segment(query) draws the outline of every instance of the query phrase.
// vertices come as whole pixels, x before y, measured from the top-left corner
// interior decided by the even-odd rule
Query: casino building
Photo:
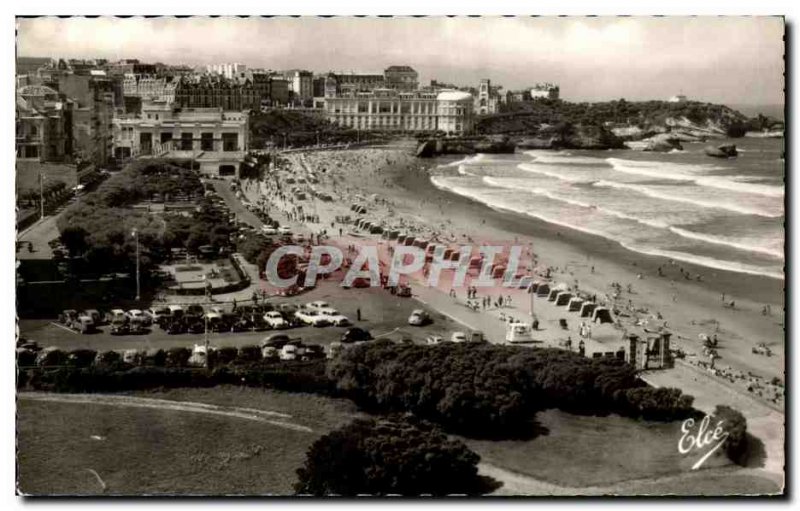
[[[383,88],[365,92],[354,92],[325,97],[325,117],[330,121],[351,129],[405,132],[430,132],[441,131],[451,134],[464,134],[472,131],[474,123],[473,113],[474,101],[471,94],[459,91],[404,91]]]

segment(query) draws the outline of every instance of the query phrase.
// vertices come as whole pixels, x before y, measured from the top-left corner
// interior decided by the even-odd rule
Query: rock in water
[[[738,156],[738,152],[735,144],[724,144],[716,147],[709,146],[704,149],[705,154],[712,157],[721,158],[727,158],[734,157]]]

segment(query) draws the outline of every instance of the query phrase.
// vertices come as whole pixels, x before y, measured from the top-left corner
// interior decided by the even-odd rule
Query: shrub
[[[724,431],[728,433],[724,446],[726,454],[733,462],[741,465],[745,464],[748,452],[747,421],[741,412],[725,405],[717,405],[714,411],[712,424],[716,424],[720,420],[724,421],[722,425]]]
[[[189,359],[191,355],[191,351],[187,348],[183,347],[175,347],[171,348],[167,351],[166,364],[169,367],[186,367]]]
[[[304,466],[296,471],[299,479],[294,488],[297,493],[319,496],[330,495],[354,496],[359,494],[378,495],[392,494],[405,496],[463,494],[478,495],[488,490],[478,475],[477,464],[481,458],[459,441],[449,439],[438,429],[429,424],[407,418],[379,419],[357,420],[342,428],[320,438],[309,448]]]
[[[87,349],[81,349],[77,350],[74,350],[69,353],[67,357],[67,364],[74,367],[88,367],[93,363],[96,357],[97,353],[96,351]]]

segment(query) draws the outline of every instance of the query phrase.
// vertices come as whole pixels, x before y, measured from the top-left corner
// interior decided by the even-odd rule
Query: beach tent
[[[541,283],[540,281],[534,281],[529,285],[528,290],[530,293],[536,293]]]
[[[597,305],[593,302],[586,302],[581,305],[580,311],[580,317],[591,317]]]
[[[563,292],[557,288],[553,288],[555,289],[550,290],[548,297],[548,301],[555,302],[559,293]]]
[[[370,233],[375,234],[380,234],[384,232],[384,230],[381,226],[377,225],[373,225],[370,229]]]
[[[549,295],[550,291],[550,286],[549,284],[545,282],[546,283],[540,283],[537,288],[536,292],[537,296],[541,297],[545,297]]]
[[[398,234],[398,236],[396,237],[398,244],[402,244],[404,243],[407,236],[406,234]]]
[[[569,301],[573,298],[573,294],[569,292],[563,291],[558,293],[557,297],[555,302],[556,306],[563,306],[568,305]]]
[[[405,238],[404,245],[409,246],[413,245],[415,239],[413,236],[409,236]]]
[[[613,318],[612,320],[611,314],[608,308],[602,307],[596,307],[592,315],[592,321],[598,323],[613,323]]]
[[[388,238],[393,240],[394,239],[398,239],[399,233],[399,231],[397,230],[390,230],[388,233]]]
[[[570,299],[568,306],[568,310],[571,312],[580,311],[583,303],[583,299],[575,297],[574,297]]]

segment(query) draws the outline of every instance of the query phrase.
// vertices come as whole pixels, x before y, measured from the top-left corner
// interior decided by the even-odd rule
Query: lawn
[[[65,494],[88,495],[186,494],[243,495],[266,494],[291,494],[296,470],[303,464],[307,447],[332,428],[348,422],[356,411],[349,402],[319,398],[315,396],[223,387],[215,389],[198,389],[136,394],[151,398],[210,403],[278,411],[293,417],[280,419],[310,427],[314,432],[296,431],[240,418],[222,417],[193,412],[22,400],[18,401],[18,481],[21,492],[40,495]],[[105,491],[92,470],[106,485]]]
[[[605,417],[579,416],[556,410],[550,410],[537,414],[538,426],[543,432],[531,440],[499,441],[466,440],[467,445],[480,455],[485,462],[547,482],[568,487],[602,486],[633,479],[643,479],[666,475],[688,472],[696,460],[694,455],[681,455],[676,446],[681,435],[680,422],[664,423],[640,421],[613,415]],[[702,467],[707,468],[731,464],[724,456],[712,456]]]

